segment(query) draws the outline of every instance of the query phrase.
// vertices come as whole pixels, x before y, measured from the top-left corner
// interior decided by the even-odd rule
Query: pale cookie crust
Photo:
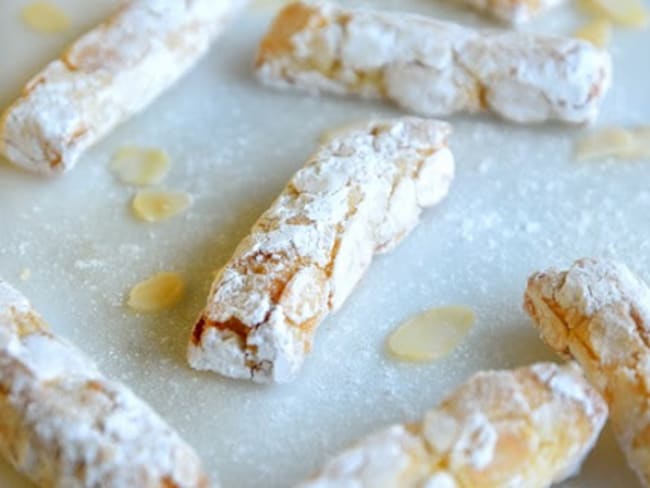
[[[194,65],[245,0],[194,0],[180,1],[158,0],[132,0],[124,5],[110,18],[74,42],[59,59],[52,62],[26,85],[20,98],[6,110],[0,119],[0,153],[13,163],[28,170],[46,174],[60,173],[70,169],[85,150],[122,122],[143,109]]]
[[[335,4],[297,2],[287,6],[279,13],[260,46],[256,62],[257,75],[265,83],[278,87],[295,87],[315,93],[327,92],[390,100],[406,110],[423,115],[445,115],[461,111],[474,113],[487,110],[513,122],[528,123],[556,120],[572,123],[585,123],[595,120],[611,79],[611,61],[608,53],[587,42],[575,39],[510,31],[479,31],[417,15],[359,9],[345,9]]]
[[[650,486],[650,289],[624,265],[603,260],[583,259],[576,262],[566,271],[551,270],[535,274],[529,279],[525,297],[525,308],[539,329],[544,340],[557,352],[577,359],[587,377],[601,393],[608,403],[615,432],[631,466],[635,470],[644,486]]]
[[[528,22],[561,4],[566,2],[566,0],[449,0],[455,3],[461,3],[478,10],[486,13],[502,21],[514,24],[519,24]]]
[[[0,280],[0,453],[18,470],[39,486],[69,488],[122,488],[129,487],[152,488],[207,488],[209,483],[197,455],[154,411],[122,384],[105,378],[91,361],[72,345],[49,332],[46,325],[23,296],[7,284]]]
[[[603,400],[572,365],[559,366],[553,363],[540,363],[511,371],[480,372],[472,377],[417,423],[393,426],[372,435],[330,460],[314,478],[301,484],[298,488],[389,488],[499,488],[512,487],[543,488],[577,474],[584,459],[594,444],[607,417],[607,408]]]
[[[273,205],[260,218],[215,279],[205,309],[193,330],[188,351],[189,362],[195,369],[212,370],[231,377],[252,379],[259,382],[285,382],[293,380],[310,348],[317,327],[327,314],[341,306],[369,265],[374,254],[391,250],[417,225],[422,208],[437,204],[447,194],[454,172],[453,155],[446,145],[451,128],[443,122],[412,118],[375,122],[339,134],[320,148],[301,170],[297,172]]]

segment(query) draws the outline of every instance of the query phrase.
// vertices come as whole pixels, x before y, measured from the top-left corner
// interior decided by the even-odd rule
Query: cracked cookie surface
[[[601,393],[608,403],[616,435],[629,463],[645,486],[650,486],[650,374],[647,369],[650,362],[650,289],[623,264],[605,260],[583,259],[574,263],[567,271],[551,269],[531,276],[526,290],[524,306],[547,344],[563,356],[575,358],[584,370],[587,377]]]
[[[167,487],[190,488],[207,488],[210,484],[196,453],[144,402],[121,383],[108,379],[99,372],[94,363],[70,343],[54,335],[25,297],[0,279],[0,453],[18,470],[39,486],[74,488],[96,487],[115,488],[133,487],[154,488]]]
[[[13,163],[27,170],[45,174],[61,173],[73,167],[83,152],[113,129],[117,125],[146,107],[161,93],[191,68],[207,50],[226,22],[246,0],[191,0],[180,2],[156,0],[133,0],[120,7],[114,15],[78,39],[56,60],[50,63],[26,85],[21,95],[0,117],[0,153]]]
[[[375,253],[387,252],[397,245],[417,223],[422,209],[434,205],[446,196],[453,176],[454,166],[453,157],[446,144],[451,129],[443,122],[413,118],[374,122],[338,135],[320,148],[301,170],[297,172],[279,197],[260,218],[215,279],[204,311],[193,329],[188,351],[189,362],[196,369],[212,370],[231,377],[252,379],[261,382],[285,382],[293,379],[310,348],[317,327],[326,315],[340,307],[364,273]]]
[[[257,75],[264,83],[281,88],[293,87],[315,93],[322,92],[390,100],[407,111],[426,116],[440,116],[462,111],[473,113],[489,111],[513,122],[528,123],[556,120],[571,123],[587,123],[596,118],[611,77],[611,61],[608,54],[583,40],[511,31],[480,31],[418,15],[362,9],[346,9],[333,4],[317,2],[295,2],[280,12],[260,46],[256,62]]]
[[[302,488],[325,488],[346,486],[362,488],[394,487],[411,488],[498,488],[520,486],[530,488],[543,488],[577,474],[584,459],[594,444],[608,415],[605,402],[574,365],[561,366],[553,363],[538,363],[521,369],[483,372],[474,375],[421,420],[411,424],[392,426],[372,435],[330,460],[315,477],[298,486]]]

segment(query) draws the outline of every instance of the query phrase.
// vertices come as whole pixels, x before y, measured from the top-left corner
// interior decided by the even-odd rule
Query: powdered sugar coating
[[[421,439],[411,433],[408,429],[403,426],[396,425],[370,436],[363,442],[332,459],[325,468],[326,473],[298,486],[302,488],[320,488],[341,487],[352,488],[388,486],[406,486],[401,476],[412,468],[413,460],[426,457],[426,451]]]
[[[278,16],[261,44],[256,63],[259,78],[265,83],[280,87],[295,87],[312,92],[327,92],[358,95],[365,98],[386,98],[407,110],[422,115],[445,115],[460,111],[477,112],[488,110],[508,120],[524,123],[558,120],[573,123],[583,123],[595,120],[611,79],[611,62],[608,54],[587,42],[569,38],[508,31],[479,31],[417,15],[359,9],[347,9],[323,2],[296,2],[285,8]]]
[[[389,251],[399,243],[418,222],[422,208],[435,205],[446,195],[453,176],[454,161],[446,142],[451,129],[443,122],[411,118],[369,123],[364,127],[352,129],[324,145],[294,177],[269,210],[264,213],[215,279],[206,308],[194,329],[188,352],[189,361],[194,368],[214,370],[228,376],[264,382],[286,382],[294,378],[310,348],[317,326],[330,311],[336,311],[344,302],[369,265],[375,253]]]
[[[519,370],[483,372],[475,375],[426,415],[423,421],[405,426],[393,426],[369,437],[332,459],[314,479],[301,484],[299,488],[353,487],[357,488],[387,486],[440,488],[525,486],[535,488],[547,487],[576,473],[586,455],[591,449],[606,419],[607,409],[603,400],[574,367],[545,363],[539,363]]]
[[[534,274],[529,280],[525,298],[525,308],[534,320],[544,339],[557,352],[575,358],[584,370],[587,377],[608,401],[616,434],[631,466],[636,472],[644,486],[650,486],[650,390],[648,386],[650,382],[650,289],[623,264],[605,260],[583,259],[575,262],[567,271],[550,270]]]
[[[40,486],[65,487],[107,487],[120,488],[131,486],[159,488],[165,486],[207,488],[209,484],[196,454],[154,411],[121,384],[104,378],[95,365],[71,344],[54,336],[22,295],[0,280],[0,453],[18,470]]]
[[[71,168],[84,151],[124,120],[143,109],[190,68],[208,48],[227,20],[246,0],[191,0],[178,2],[163,0],[132,0],[123,6],[109,19],[80,38],[67,49],[59,59],[52,62],[28,83],[19,99],[0,118],[0,153],[17,165],[29,170],[47,174],[62,172]]]
[[[462,3],[478,10],[483,11],[496,18],[509,23],[516,24],[525,23],[565,2],[565,0],[452,0],[458,3]]]

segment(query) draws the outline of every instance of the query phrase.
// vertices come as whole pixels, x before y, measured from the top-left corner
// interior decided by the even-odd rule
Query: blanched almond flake
[[[627,157],[634,149],[636,145],[635,138],[631,132],[627,130],[619,128],[607,128],[587,135],[578,141],[576,145],[576,158],[580,161],[594,159],[602,159],[610,157]]]
[[[644,126],[631,130],[634,136],[636,141],[636,145],[634,150],[631,155],[632,157],[641,159],[646,158],[650,158],[650,126]]]
[[[170,159],[168,155],[165,151],[155,148],[150,148],[131,146],[127,146],[119,149],[114,155],[111,164],[111,168],[122,182],[139,186],[154,185],[160,183],[167,173],[170,166]]]
[[[30,278],[31,274],[31,270],[28,268],[24,268],[21,273],[20,275],[20,279],[23,281],[27,281]]]
[[[181,192],[176,192],[152,190],[141,190],[136,195],[133,200],[132,206],[134,214],[139,218],[148,222],[156,222],[164,220],[181,213],[187,209],[192,203],[191,198],[188,194]]]
[[[641,0],[581,0],[580,5],[587,13],[600,17],[604,16],[616,23],[627,26],[634,27],[643,27],[647,26],[650,16],[649,12]]]
[[[128,306],[139,312],[156,312],[162,310],[171,308],[178,304],[183,297],[185,289],[184,281],[178,274],[169,272],[161,272],[135,285],[130,292],[128,302]]]
[[[55,5],[45,1],[36,1],[25,6],[22,11],[22,18],[25,24],[35,31],[49,34],[62,32],[66,30],[70,27],[70,21],[65,12]]]
[[[609,42],[611,38],[611,24],[608,20],[602,19],[598,19],[589,22],[577,30],[574,35],[577,38],[586,40],[598,47],[604,48]]]
[[[445,357],[452,352],[468,333],[475,321],[475,313],[470,309],[463,306],[447,306],[427,310],[409,319],[390,335],[387,344],[389,351],[399,358],[412,361],[431,361]]]
[[[577,142],[576,147],[576,158],[581,161],[584,160],[614,158],[621,159],[642,159],[650,157],[650,126],[642,126],[635,128],[627,129],[614,127],[605,129],[589,134]]]

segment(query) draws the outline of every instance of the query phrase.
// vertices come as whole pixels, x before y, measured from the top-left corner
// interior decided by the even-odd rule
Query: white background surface
[[[227,487],[281,487],[295,483],[352,440],[391,421],[415,419],[470,374],[480,369],[513,367],[553,357],[541,342],[520,307],[526,275],[542,266],[565,265],[584,255],[614,256],[627,262],[645,278],[650,278],[650,213],[649,162],[575,163],[571,146],[581,130],[558,126],[526,128],[510,126],[490,118],[453,117],[457,178],[447,201],[423,215],[422,223],[394,253],[379,258],[343,309],[321,325],[313,353],[296,384],[268,388],[197,373],[187,367],[184,354],[190,327],[203,305],[213,272],[227,260],[237,243],[314,148],[323,129],[372,116],[398,114],[388,106],[333,98],[316,99],[270,91],[255,82],[250,69],[255,48],[273,12],[269,6],[248,11],[195,70],[157,101],[149,110],[128,122],[86,154],[73,171],[62,178],[47,180],[27,175],[0,163],[0,275],[21,289],[59,333],[71,339],[95,359],[107,374],[123,380],[157,409],[198,450],[208,468]],[[48,36],[27,31],[18,18],[23,0],[0,0],[0,105],[6,105],[35,71],[58,53],[63,46],[111,10],[112,1],[58,0],[75,22],[66,34]],[[192,193],[196,202],[187,214],[162,224],[144,224],[131,217],[128,205],[135,190],[118,182],[107,168],[112,153],[126,143],[160,147],[172,154],[173,166],[162,187]],[[384,341],[390,330],[413,313],[432,306],[456,303],[470,305],[480,317],[468,340],[449,358],[427,366],[398,363],[385,356]],[[616,78],[598,125],[650,123],[650,32],[617,30],[612,48]],[[125,308],[125,295],[133,284],[162,269],[180,272],[188,281],[188,298],[170,313],[138,315]],[[607,430],[579,477],[563,485],[569,487],[637,486]],[[432,0],[378,1],[372,3],[429,13],[477,24],[494,25],[479,17]],[[571,33],[583,20],[568,7],[528,28],[548,32]],[[21,487],[28,485],[0,460],[0,487]],[[24,269],[32,270],[28,281],[19,279]]]

